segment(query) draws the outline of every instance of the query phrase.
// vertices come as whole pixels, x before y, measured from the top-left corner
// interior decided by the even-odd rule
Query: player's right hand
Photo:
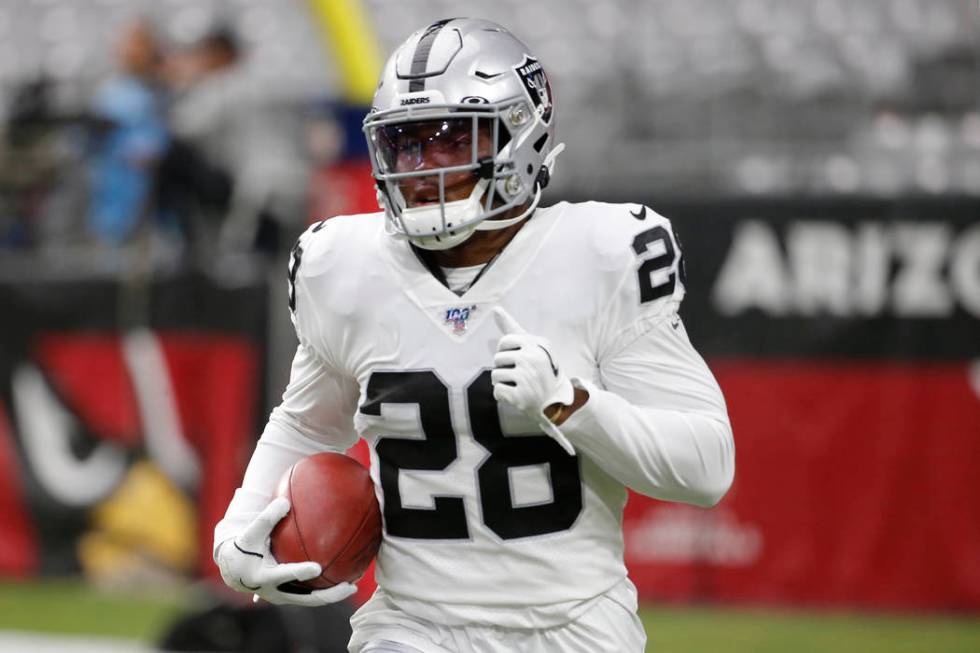
[[[537,422],[541,429],[555,440],[571,457],[577,454],[566,437],[545,414],[545,409],[552,404],[571,405],[574,400],[574,389],[572,383],[556,364],[551,345],[547,339],[529,334],[502,306],[493,308],[493,315],[498,327],[504,335],[498,342],[491,379],[494,399],[507,403]]]
[[[321,566],[315,562],[278,564],[270,551],[270,536],[274,526],[289,512],[290,506],[288,499],[280,497],[273,500],[244,530],[240,535],[219,545],[216,561],[223,580],[230,587],[238,591],[253,593],[256,601],[260,598],[274,604],[293,604],[305,606],[326,605],[344,600],[356,591],[356,586],[350,583],[341,583],[330,588],[301,593],[280,589],[285,584],[313,579],[321,574]]]

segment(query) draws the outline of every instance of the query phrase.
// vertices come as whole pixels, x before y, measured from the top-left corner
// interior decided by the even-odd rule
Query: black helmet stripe
[[[423,34],[418,43],[414,52],[410,72],[411,76],[421,76],[426,72],[429,55],[434,42],[442,28],[453,19],[444,19],[430,25]],[[409,92],[417,92],[425,89],[425,77],[418,77],[410,80],[409,85]]]

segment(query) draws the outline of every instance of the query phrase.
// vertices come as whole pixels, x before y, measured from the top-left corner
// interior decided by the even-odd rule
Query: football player
[[[724,400],[712,375],[689,341],[677,311],[685,291],[681,252],[668,221],[645,206],[596,203],[538,205],[563,145],[555,142],[556,106],[544,68],[523,43],[497,24],[471,18],[437,21],[409,37],[388,60],[364,125],[383,212],[335,218],[308,228],[292,251],[289,272],[290,310],[299,340],[288,387],[263,432],[242,483],[215,534],[215,558],[228,585],[271,601],[312,605],[342,600],[355,589],[349,583],[299,596],[278,589],[281,584],[318,575],[317,563],[277,564],[268,547],[270,529],[289,509],[285,498],[269,502],[281,473],[302,457],[322,451],[346,451],[360,436],[371,445],[371,473],[384,516],[384,538],[378,557],[376,594],[353,616],[352,652],[573,651],[640,652],[646,646],[635,591],[623,562],[622,514],[629,488],[650,497],[708,507],[721,500],[734,478],[734,445]]]

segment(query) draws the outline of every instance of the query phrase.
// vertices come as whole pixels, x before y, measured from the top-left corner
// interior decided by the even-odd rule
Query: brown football
[[[309,589],[322,589],[344,582],[354,582],[362,576],[378,552],[382,535],[382,526],[380,509],[368,471],[359,463],[346,455],[335,453],[319,453],[299,461],[283,474],[275,496],[282,496],[290,500],[291,510],[275,527],[271,535],[271,551],[279,563],[314,561],[322,566],[322,575],[300,584]]]

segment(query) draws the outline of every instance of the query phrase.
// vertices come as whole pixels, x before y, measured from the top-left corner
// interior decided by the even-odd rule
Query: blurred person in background
[[[161,203],[179,217],[196,246],[209,240],[210,225],[221,222],[230,208],[235,154],[233,150],[235,104],[241,101],[236,72],[242,56],[238,40],[230,30],[218,27],[190,46],[170,52],[164,64],[164,75],[171,93],[169,117],[174,133],[160,167],[158,196]]]
[[[52,121],[50,104],[51,86],[49,80],[42,78],[33,80],[15,88],[0,133],[0,247],[10,249],[35,247],[45,216],[45,203],[58,178],[58,164],[48,126]]]
[[[206,219],[193,221],[192,227],[206,232],[197,239],[213,246],[215,218],[220,224],[218,244],[223,250],[277,252],[280,228],[291,220],[305,221],[305,191],[309,168],[291,131],[289,112],[270,105],[267,92],[258,87],[245,65],[246,56],[235,33],[227,26],[217,26],[194,45],[171,56],[167,66],[167,76],[173,95],[169,115],[175,138],[163,165],[162,189],[187,212]]]
[[[364,125],[384,212],[331,218],[307,229],[293,249],[289,270],[289,306],[299,343],[283,402],[274,409],[225,517],[216,527],[214,557],[227,585],[272,602],[317,606],[343,600],[356,589],[348,582],[305,593],[293,583],[320,575],[319,563],[277,564],[269,548],[270,532],[291,506],[272,494],[284,471],[304,457],[323,451],[345,452],[361,436],[372,446],[372,476],[384,510],[384,533],[377,566],[378,591],[353,617],[353,653],[445,653],[449,651],[644,651],[645,635],[637,613],[637,594],[623,561],[622,515],[628,488],[658,499],[710,507],[726,493],[734,476],[734,443],[723,396],[712,374],[691,344],[677,311],[685,292],[681,253],[668,221],[642,205],[583,203],[538,207],[562,145],[555,142],[555,106],[544,68],[510,32],[493,22],[465,18],[439,21],[411,35],[388,60]]]
[[[153,192],[157,166],[170,139],[165,120],[162,91],[159,84],[160,46],[152,27],[144,20],[128,26],[121,36],[116,52],[119,72],[98,86],[90,109],[94,118],[103,122],[94,139],[91,167],[91,189],[88,226],[91,234],[99,243],[121,245],[130,240],[142,219],[153,211]]]

